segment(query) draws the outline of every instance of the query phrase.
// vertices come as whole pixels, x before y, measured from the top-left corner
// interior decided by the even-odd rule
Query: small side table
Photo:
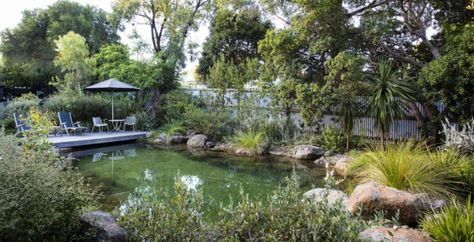
[[[113,129],[112,128],[111,132],[117,132],[122,131],[121,129],[122,125],[125,121],[125,119],[112,119],[107,121],[111,122]]]

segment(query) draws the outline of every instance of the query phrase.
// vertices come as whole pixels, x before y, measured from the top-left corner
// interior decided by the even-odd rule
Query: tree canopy
[[[135,60],[130,58],[130,54],[127,46],[120,44],[110,44],[102,47],[98,53],[93,56],[93,58],[95,65],[95,75],[97,80],[103,80],[111,78],[115,78],[120,80],[137,86],[143,88],[157,87],[161,89],[168,89],[172,87],[166,87],[167,82],[164,81],[165,78],[170,78],[166,72],[170,68],[167,68],[167,63],[159,62],[162,60],[141,61]]]
[[[96,53],[103,44],[116,42],[120,39],[116,32],[117,28],[108,21],[106,12],[95,7],[87,5],[85,6],[75,2],[62,0],[56,2],[45,9],[24,10],[21,22],[14,28],[5,30],[1,34],[2,42],[0,46],[0,50],[5,60],[5,66],[7,74],[15,73],[15,80],[8,79],[4,81],[9,85],[18,86],[26,86],[35,89],[44,89],[49,87],[48,84],[53,76],[57,73],[52,61],[56,56],[54,40],[70,31],[72,31],[84,37],[91,53]]]
[[[262,58],[258,52],[258,43],[265,35],[268,30],[272,28],[271,21],[263,21],[260,12],[254,8],[244,8],[239,11],[232,11],[225,8],[219,8],[214,16],[210,25],[210,33],[206,41],[203,46],[203,50],[199,62],[198,70],[205,83],[212,85],[213,84],[207,81],[207,77],[214,65],[218,60],[236,63],[242,63],[249,59],[255,58],[259,60]]]
[[[93,61],[90,57],[89,48],[86,43],[86,39],[80,35],[70,31],[65,35],[61,36],[56,40],[55,40],[57,55],[54,60],[54,65],[60,68],[63,77],[56,77],[56,82],[53,84],[60,90],[67,88],[71,89],[76,88],[80,90],[90,83],[90,78],[93,66]]]

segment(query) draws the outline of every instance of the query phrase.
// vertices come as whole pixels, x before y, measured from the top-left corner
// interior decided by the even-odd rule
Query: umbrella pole
[[[113,97],[114,92],[112,91],[111,95],[112,93],[112,120],[114,120],[114,95]]]

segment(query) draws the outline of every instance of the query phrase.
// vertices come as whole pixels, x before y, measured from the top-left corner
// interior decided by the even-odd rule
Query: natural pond
[[[77,159],[76,165],[86,178],[94,185],[100,185],[100,190],[104,196],[100,201],[106,210],[111,210],[127,199],[128,195],[138,186],[145,173],[152,173],[160,186],[172,190],[177,175],[190,188],[198,187],[202,190],[205,197],[206,206],[212,211],[222,203],[227,204],[232,196],[234,201],[238,200],[241,187],[252,199],[264,199],[279,186],[283,184],[285,177],[289,177],[294,172],[299,175],[303,189],[307,190],[321,185],[325,173],[323,169],[312,167],[312,163],[296,163],[290,160],[272,157],[258,158],[244,158],[225,153],[190,151],[185,147],[161,148],[154,148],[141,144],[127,144],[83,150],[71,152]]]

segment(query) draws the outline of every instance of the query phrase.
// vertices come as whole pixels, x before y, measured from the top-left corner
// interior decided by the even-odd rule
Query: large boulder
[[[352,159],[350,156],[339,154],[335,154],[337,155],[329,156],[324,156],[320,158],[315,160],[314,163],[319,166],[324,167],[327,165],[331,165],[333,166],[339,164],[346,164],[353,160]]]
[[[316,146],[310,145],[299,145],[294,147],[292,157],[296,159],[307,160],[311,160],[316,159],[324,155],[324,151],[323,149]]]
[[[236,150],[234,151],[236,155],[241,156],[249,157],[253,155],[252,154],[249,150],[242,148],[236,148],[238,149],[234,149]]]
[[[86,213],[81,216],[81,221],[86,224],[90,227],[97,229],[97,238],[102,241],[125,241],[127,237],[127,234],[125,230],[117,224],[115,218],[109,213],[103,211],[97,210],[99,211],[94,211]]]
[[[275,156],[292,156],[292,154],[289,154],[288,150],[284,148],[280,147],[271,147],[268,151],[269,154]]]
[[[416,223],[418,218],[422,213],[430,208],[431,204],[424,199],[421,195],[411,193],[384,186],[373,182],[369,182],[357,186],[349,198],[347,206],[349,211],[354,214],[358,212],[360,207],[362,210],[362,215],[366,217],[370,217],[377,211],[384,211],[387,218],[390,218],[399,213],[399,222],[406,224],[412,224]]]
[[[190,136],[187,142],[187,146],[193,148],[205,148],[206,144],[206,142],[208,139],[209,138],[205,135],[201,134],[195,134],[197,135]]]
[[[338,176],[346,177],[347,175],[348,167],[349,167],[348,163],[338,163],[334,165],[333,168],[335,172]]]
[[[332,189],[320,188],[316,188],[311,190],[304,193],[303,197],[317,203],[322,201],[327,198],[328,205],[331,206],[331,207],[340,202],[343,206],[343,208],[346,208],[346,205],[348,200],[348,196],[343,192],[338,190]]]
[[[413,229],[401,227],[390,228],[382,227],[376,227],[374,228],[370,228],[360,233],[359,234],[359,238],[364,241],[375,242],[429,242],[434,241],[420,231]]]
[[[231,145],[227,143],[217,143],[214,147],[208,148],[212,151],[221,152],[225,152],[231,149]]]

